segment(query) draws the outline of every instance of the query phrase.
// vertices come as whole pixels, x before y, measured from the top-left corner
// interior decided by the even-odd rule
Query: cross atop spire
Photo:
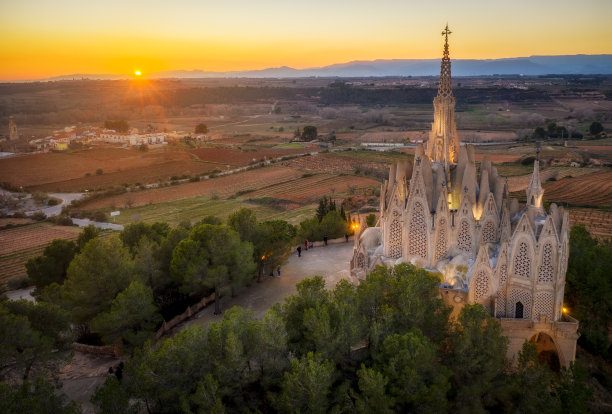
[[[449,50],[448,49],[448,35],[453,33],[449,30],[448,23],[447,23],[445,28],[442,32],[442,35],[445,36],[445,51]]]
[[[449,28],[448,23],[441,33],[445,40],[444,49],[441,65],[440,79],[438,92],[438,96],[447,97],[452,95],[451,68],[451,63],[449,53],[448,36],[452,33]]]

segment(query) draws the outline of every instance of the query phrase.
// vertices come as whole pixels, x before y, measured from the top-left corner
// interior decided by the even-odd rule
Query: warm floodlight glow
[[[564,308],[563,306],[562,311],[564,314],[568,312],[568,310],[565,306]]]
[[[134,73],[135,77],[136,75],[137,77],[142,75],[142,72],[138,70],[137,69]]]

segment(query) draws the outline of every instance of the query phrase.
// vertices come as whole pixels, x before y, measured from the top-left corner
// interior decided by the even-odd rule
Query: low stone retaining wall
[[[121,344],[119,343],[113,345],[101,346],[88,345],[80,343],[73,343],[72,345],[74,350],[79,352],[96,355],[100,355],[118,357],[121,352]]]
[[[169,321],[164,321],[159,330],[153,335],[153,339],[157,341],[167,332],[182,322],[188,319],[215,300],[215,295],[214,293],[204,298],[197,303],[189,307],[181,314],[176,316]],[[121,341],[113,345],[101,346],[88,345],[80,343],[73,343],[72,345],[74,350],[79,352],[96,355],[101,355],[119,357],[121,353]]]
[[[204,298],[197,303],[189,307],[181,314],[176,316],[169,321],[164,321],[162,325],[158,331],[153,336],[154,340],[158,340],[167,332],[182,322],[191,317],[216,299],[214,293]]]
[[[340,237],[342,238],[330,239],[328,241],[328,245],[335,244],[346,243],[346,239],[344,237]],[[325,245],[323,241],[315,241],[317,242],[313,242],[313,248],[320,247],[324,247]],[[303,253],[306,249],[304,244],[303,243],[298,246],[301,246]],[[349,239],[348,243],[352,243],[354,236],[350,236]],[[293,247],[293,252],[296,252],[298,245],[297,245]]]

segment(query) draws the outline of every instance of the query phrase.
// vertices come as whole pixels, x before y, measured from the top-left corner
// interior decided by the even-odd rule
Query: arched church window
[[[520,301],[516,303],[515,308],[515,318],[522,319],[523,317],[523,313],[524,309],[523,305]]]
[[[436,262],[446,255],[447,249],[447,229],[446,218],[441,218],[438,223],[438,233],[436,243],[435,258]]]
[[[496,237],[497,233],[495,227],[494,222],[490,220],[488,220],[483,227],[482,232],[482,242],[485,243],[493,243],[496,241]]]
[[[515,256],[514,265],[514,273],[518,275],[526,278],[530,278],[531,268],[531,258],[529,253],[529,248],[526,242],[521,242],[518,247],[518,251]]]
[[[409,255],[420,257],[426,259],[427,257],[427,231],[424,208],[422,203],[417,201],[414,205],[412,212],[409,230]]]
[[[538,276],[538,283],[553,283],[553,276],[554,272],[552,256],[552,243],[547,243],[544,247],[542,253],[542,261],[539,269]]]
[[[390,227],[389,246],[389,253],[390,257],[396,259],[401,257],[402,237],[402,231],[400,219],[400,215],[397,210],[393,210],[392,214],[392,218]]]
[[[470,227],[468,221],[464,219],[460,224],[460,229],[458,237],[458,248],[463,251],[467,253],[471,254],[472,250],[472,236],[470,231]]]

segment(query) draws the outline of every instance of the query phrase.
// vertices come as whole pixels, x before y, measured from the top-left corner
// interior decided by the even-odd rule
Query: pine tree
[[[317,217],[319,221],[320,222],[323,218],[327,214],[329,210],[327,197],[325,196],[319,200],[319,205],[316,212]]]

